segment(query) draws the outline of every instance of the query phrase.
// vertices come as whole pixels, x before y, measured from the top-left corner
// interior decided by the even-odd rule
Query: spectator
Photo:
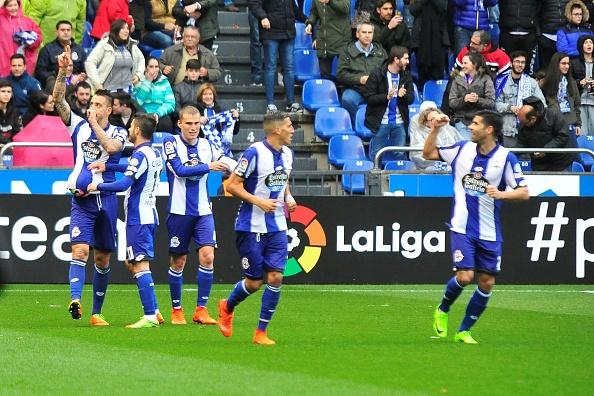
[[[133,33],[132,31],[131,37],[138,41],[141,39],[141,34],[145,33],[145,19],[146,21],[145,12],[145,2],[151,0],[133,0],[129,5],[129,11],[134,22],[135,28]]]
[[[194,26],[200,30],[200,44],[212,51],[214,41],[219,32],[218,15],[218,8],[216,1],[200,0],[183,0],[181,5],[176,5],[172,13],[176,19],[176,24],[181,27],[190,26]]]
[[[117,92],[112,94],[113,98],[112,112],[109,117],[109,124],[117,126],[124,128],[128,130],[137,111],[137,110],[133,103],[130,95],[126,92]]]
[[[375,69],[370,73],[363,90],[364,97],[367,104],[365,119],[365,124],[374,134],[370,142],[369,157],[373,161],[378,151],[382,148],[388,146],[405,146],[409,120],[409,112],[408,107],[414,100],[414,92],[412,76],[406,69],[409,63],[409,57],[408,50],[401,46],[393,46],[390,52],[389,62]],[[397,152],[395,159],[406,159],[406,154]]]
[[[198,91],[197,98],[198,100],[197,107],[201,115],[201,134],[218,150],[226,156],[233,158],[231,150],[232,137],[239,133],[240,126],[239,113],[235,108],[225,112],[216,102],[217,95],[216,90],[213,84],[207,82],[201,85]]]
[[[13,138],[22,128],[22,117],[17,107],[13,104],[12,97],[12,87],[11,82],[5,79],[0,79],[0,147],[5,144],[11,142]]]
[[[215,55],[207,48],[199,44],[200,37],[200,33],[198,29],[192,26],[186,26],[183,31],[182,42],[174,45],[166,49],[162,54],[159,60],[160,67],[163,74],[168,78],[170,85],[174,85],[182,82],[186,75],[186,63],[191,59],[196,59],[200,62],[199,77],[201,80],[215,82],[220,78],[221,73],[219,63]]]
[[[488,73],[494,78],[498,76],[509,72],[511,65],[509,56],[502,50],[493,46],[491,42],[491,34],[487,31],[481,30],[473,33],[469,42],[468,46],[463,48],[458,55],[456,59],[456,67],[461,70],[462,66],[462,58],[469,52],[480,53],[484,58]]]
[[[547,106],[559,110],[569,130],[569,136],[572,143],[576,146],[576,135],[581,135],[580,94],[577,84],[571,73],[569,73],[570,65],[570,59],[568,55],[564,53],[559,52],[554,54],[549,63],[546,75],[541,84],[542,91],[545,97]]]
[[[380,43],[388,54],[392,47],[396,45],[406,47],[410,47],[410,36],[408,27],[404,21],[403,17],[399,11],[394,12],[395,5],[393,0],[379,0],[375,9],[370,16],[370,21],[374,27],[374,40]]]
[[[94,21],[97,11],[99,7],[100,0],[87,0],[86,15],[86,20],[92,24],[94,23]]]
[[[29,108],[23,117],[23,127],[27,126],[37,115],[46,115],[57,116],[55,109],[55,103],[52,95],[46,93],[42,91],[34,91],[29,97],[30,106]]]
[[[557,31],[563,27],[567,22],[567,21],[564,15],[564,10],[568,0],[540,0],[540,13],[539,17],[541,34],[538,38],[538,43],[539,65],[541,69],[545,69],[554,53],[557,52],[556,44],[557,38]]]
[[[422,148],[429,134],[432,122],[435,117],[443,113],[434,102],[428,101],[424,101],[421,105],[419,114],[411,118],[410,125],[410,146]],[[414,162],[416,168],[420,170],[446,170],[450,172],[451,168],[446,162],[429,160],[424,159],[421,151],[413,151],[409,153],[410,160]],[[449,124],[445,124],[439,128],[436,144],[439,147],[450,146],[463,139],[458,130]]]
[[[457,54],[467,45],[474,31],[479,30],[489,30],[489,18],[487,8],[496,5],[498,0],[453,0],[454,14],[454,53]]]
[[[82,47],[72,40],[72,24],[68,21],[59,21],[56,25],[55,40],[50,42],[43,47],[39,53],[35,70],[35,76],[40,82],[45,89],[49,92],[53,91],[53,87],[58,70],[57,62],[57,58],[64,50],[67,45],[70,46],[72,57],[73,70],[72,71],[73,75],[84,75],[81,80],[86,79],[84,64],[86,55]]]
[[[580,101],[581,105],[580,109],[581,125],[581,134],[584,135],[594,136],[594,75],[593,66],[594,58],[593,54],[594,46],[594,35],[580,36],[577,44],[580,56],[571,61],[571,68],[573,77],[576,81],[580,94]]]
[[[469,52],[462,58],[462,71],[454,74],[451,90],[449,94],[449,105],[454,113],[454,123],[456,127],[465,140],[470,140],[470,131],[467,126],[471,123],[472,119],[477,112],[481,110],[493,110],[495,103],[495,92],[493,82],[487,72],[483,56],[475,52]]]
[[[41,31],[38,25],[30,18],[23,15],[21,4],[21,0],[0,0],[0,75],[3,76],[9,73],[10,67],[10,58],[13,54],[18,53],[24,54],[27,62],[27,70],[30,75],[34,74],[35,65],[37,57],[37,51],[42,39]]]
[[[536,31],[538,24],[538,12],[541,4],[541,0],[499,0],[499,9],[500,13],[499,26],[501,31],[499,40],[500,48],[504,50],[507,54],[520,50],[526,54],[526,71],[530,72],[531,68],[532,54],[536,46],[537,39],[536,35]]]
[[[374,26],[370,23],[360,23],[356,29],[357,41],[349,43],[343,50],[339,58],[337,74],[337,78],[338,82],[344,85],[345,89],[342,94],[342,105],[350,114],[354,126],[358,106],[366,102],[363,96],[364,88],[371,71],[381,66],[387,58],[387,54],[383,47],[377,42],[373,41],[374,31]]]
[[[411,37],[411,49],[416,52],[416,60],[419,77],[419,90],[422,90],[426,81],[442,79],[447,66],[447,53],[450,46],[450,41],[447,29],[447,22],[446,18],[447,8],[447,0],[411,0],[409,7],[410,13],[414,16],[414,20]]]
[[[259,26],[259,22],[251,10],[248,9],[248,20],[250,28],[250,62],[251,68],[252,86],[262,86],[263,78],[263,46],[260,39]]]
[[[327,79],[334,79],[332,75],[332,63],[336,57],[338,57],[341,50],[348,44],[350,37],[344,32],[348,32],[350,28],[350,0],[315,0],[312,5],[311,11],[306,23],[305,34],[312,34],[315,26],[315,37],[313,43],[313,48],[316,49],[320,67],[321,77]]]
[[[523,105],[518,114],[520,125],[518,136],[517,147],[544,148],[570,148],[575,147],[572,143],[568,135],[568,129],[563,117],[557,109],[550,107],[546,109],[538,97],[529,97],[523,100]],[[571,171],[572,162],[577,158],[574,153],[548,153],[536,152],[530,154],[531,160],[531,166],[534,171]],[[551,63],[556,59],[551,59]]]
[[[523,104],[523,99],[530,96],[538,97],[545,104],[545,99],[539,86],[536,80],[532,78],[525,72],[528,56],[522,51],[516,51],[511,54],[512,64],[511,73],[500,76],[497,80],[496,85],[496,109],[503,117],[503,123],[502,130],[504,147],[514,147],[517,140],[517,128],[518,122],[517,115]]]
[[[190,59],[186,64],[186,76],[183,81],[175,85],[173,89],[174,91],[176,107],[176,113],[179,113],[182,107],[189,105],[195,106],[197,101],[199,88],[204,82],[204,80],[200,78],[199,71],[200,73],[200,62],[196,59]]]
[[[238,7],[233,3],[233,0],[224,0],[224,9],[229,12],[238,12],[240,11]]]
[[[87,119],[87,111],[89,107],[89,103],[91,95],[91,87],[86,81],[82,81],[74,85],[72,94],[67,94],[67,101],[72,111],[83,119]]]
[[[123,19],[118,19],[111,24],[109,35],[98,42],[89,55],[85,63],[87,74],[90,82],[96,91],[104,89],[113,92],[121,90],[130,92],[133,85],[137,83],[141,79],[144,72],[144,57],[138,47],[136,40],[130,38],[130,30],[128,24]]]
[[[75,86],[80,82],[86,81],[87,78],[86,73],[83,72],[75,75],[73,72],[74,68],[73,62],[71,61],[67,68],[67,74],[65,78],[66,90],[65,94],[68,96],[74,93]],[[52,78],[48,78],[48,83],[45,88],[45,92],[49,93],[53,92],[54,85],[57,74]]]
[[[173,124],[170,115],[175,111],[175,99],[172,88],[167,79],[159,70],[159,61],[153,57],[149,57],[146,63],[145,78],[136,84],[134,88],[134,97],[138,104],[144,108],[147,113],[154,114],[157,118],[157,131],[165,131],[171,133],[173,130]]]
[[[577,44],[579,37],[592,34],[591,25],[587,22],[589,19],[589,13],[587,8],[581,0],[570,0],[565,7],[565,16],[568,23],[557,31],[557,40],[556,47],[558,52],[563,52],[574,58],[579,55]]]
[[[90,34],[97,41],[103,38],[104,34],[109,33],[111,24],[115,21],[119,19],[125,20],[129,26],[132,33],[134,30],[134,20],[130,14],[129,5],[130,0],[102,0],[99,4]]]
[[[13,101],[15,105],[19,110],[22,116],[29,108],[28,95],[36,91],[42,90],[40,84],[34,77],[30,76],[26,70],[25,57],[21,54],[15,54],[10,57],[10,66],[11,64],[10,74],[6,77],[12,84]]]
[[[73,40],[78,41],[82,41],[86,12],[86,0],[80,0],[57,1],[39,0],[25,0],[23,4],[24,14],[32,18],[39,26],[41,30],[43,38],[42,45],[45,45],[52,41],[54,29],[57,23],[62,20],[66,20],[71,22],[73,27]]]
[[[175,19],[172,14],[173,9],[180,0],[145,0],[144,4],[145,24],[146,34],[143,36],[141,41],[148,46],[159,49],[164,49],[172,46],[175,33],[179,28],[175,23]]]
[[[283,81],[287,103],[286,110],[292,112],[302,111],[301,105],[295,101],[294,87],[295,83],[293,55],[295,32],[295,21],[305,22],[307,20],[298,6],[293,0],[248,0],[248,6],[260,23],[260,37],[263,43],[265,72],[264,76],[267,105],[267,112],[278,111],[274,102],[274,91],[277,63],[277,57],[280,56],[283,70]]]

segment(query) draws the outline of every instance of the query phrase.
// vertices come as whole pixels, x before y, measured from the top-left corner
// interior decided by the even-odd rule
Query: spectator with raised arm
[[[35,66],[37,58],[37,52],[42,40],[42,33],[37,23],[32,19],[23,15],[21,0],[0,0],[0,76],[5,76],[10,71],[10,57],[16,53],[22,54],[26,57],[27,71],[30,75],[34,75]]]
[[[400,11],[395,10],[395,4],[394,0],[381,0],[377,2],[377,7],[371,15],[370,21],[374,26],[374,40],[380,43],[384,48],[388,54],[392,47],[396,45],[406,47],[410,47],[410,37],[409,30]]]
[[[55,1],[41,0],[23,0],[23,10],[24,14],[32,18],[40,28],[42,35],[42,45],[45,45],[52,41],[54,30],[56,25],[59,21],[66,20],[72,23],[73,33],[72,38],[76,41],[82,41],[84,27],[86,14],[86,0],[80,0]]]

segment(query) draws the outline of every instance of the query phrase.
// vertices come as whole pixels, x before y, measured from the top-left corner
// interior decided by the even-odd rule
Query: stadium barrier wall
[[[343,284],[442,283],[452,274],[447,225],[451,202],[450,198],[370,197],[300,197],[298,210],[291,214],[286,280],[287,284]],[[503,206],[502,219],[505,240],[498,282],[506,284],[594,284],[594,206],[589,198],[569,197],[538,197],[522,203],[507,203]],[[8,283],[66,283],[70,255],[68,228],[71,198],[65,196],[37,195],[0,195],[0,265]],[[238,201],[232,198],[218,197],[213,200],[218,242],[215,263],[216,282],[234,283],[241,275],[241,261],[236,251],[233,228]],[[159,196],[157,203],[161,221],[156,241],[156,257],[151,267],[157,283],[167,283],[168,255],[168,239],[165,225],[166,199]],[[122,263],[124,256],[124,236],[120,234],[117,258],[112,256],[112,281],[116,283],[133,283]],[[192,251],[185,275],[185,284],[194,284],[197,259]],[[121,219],[118,225],[119,231],[125,228]],[[88,265],[89,280],[93,265]]]

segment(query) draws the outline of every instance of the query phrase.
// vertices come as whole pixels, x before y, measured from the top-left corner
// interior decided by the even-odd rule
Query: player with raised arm
[[[93,173],[86,167],[96,161],[109,164],[118,164],[127,136],[126,130],[109,124],[108,118],[112,110],[112,99],[109,92],[100,90],[91,98],[86,120],[73,113],[65,99],[67,67],[71,62],[70,46],[66,46],[64,52],[57,57],[59,70],[53,92],[56,110],[70,133],[73,145],[74,157],[74,168],[68,179],[69,190],[73,193],[70,226],[69,230],[71,239],[72,255],[69,272],[71,300],[68,309],[73,319],[80,319],[82,315],[81,297],[85,279],[85,267],[89,257],[90,245],[94,250],[93,307],[90,322],[92,326],[105,326],[109,324],[101,313],[109,279],[109,265],[110,257],[116,246],[116,227],[118,207],[117,196],[112,192],[103,192],[89,195],[86,188],[89,183],[111,182],[115,180],[114,172]]]
[[[154,240],[158,219],[155,191],[158,185],[160,177],[160,172],[163,166],[160,152],[152,147],[151,140],[156,127],[156,122],[154,118],[145,114],[136,114],[132,122],[129,132],[129,139],[134,145],[134,150],[127,166],[123,165],[99,162],[89,165],[89,169],[102,173],[110,171],[124,171],[124,178],[113,182],[92,183],[88,185],[87,192],[99,191],[120,192],[127,191],[124,205],[126,216],[126,266],[136,280],[141,302],[144,310],[144,316],[136,323],[126,326],[128,328],[142,328],[157,327],[159,323],[152,274],[150,268],[150,262],[154,257]]]
[[[192,106],[185,106],[180,110],[178,125],[181,131],[180,135],[170,136],[164,139],[163,148],[169,185],[168,215],[167,220],[170,260],[170,267],[168,273],[172,306],[171,324],[186,324],[182,303],[183,272],[187,259],[191,238],[195,242],[198,255],[197,287],[198,291],[193,321],[200,324],[213,325],[218,322],[209,315],[206,306],[209,298],[213,280],[214,253],[216,244],[215,224],[207,188],[209,171],[226,171],[235,167],[236,163],[232,158],[225,156],[206,139],[199,137],[201,115],[199,110]]]
[[[472,282],[477,271],[478,285],[467,306],[466,313],[460,327],[454,337],[454,341],[472,344],[477,343],[469,331],[486,308],[497,275],[501,269],[502,235],[500,219],[500,209],[503,200],[516,201],[529,199],[529,192],[519,164],[515,155],[498,143],[502,141],[502,115],[489,111],[479,111],[469,126],[472,140],[458,142],[451,146],[436,147],[436,140],[440,128],[450,122],[446,115],[439,115],[432,120],[430,132],[424,144],[423,155],[424,159],[446,161],[452,168],[454,199],[450,226],[451,236],[451,247],[455,276],[448,281],[441,303],[434,312],[433,328],[436,335],[441,338],[446,337],[448,330],[448,315],[450,308],[466,286]]]
[[[263,127],[266,135],[265,140],[253,144],[244,152],[228,182],[227,189],[232,195],[242,200],[235,223],[236,243],[245,277],[235,285],[228,298],[219,301],[219,328],[224,337],[231,337],[233,316],[236,306],[256,291],[265,283],[258,325],[253,338],[254,343],[262,345],[272,345],[276,343],[267,336],[267,327],[278,304],[285,265],[288,255],[287,224],[285,214],[285,204],[289,211],[294,211],[297,205],[290,193],[288,182],[293,162],[293,152],[286,146],[291,143],[294,131],[290,117],[286,113],[274,112],[265,115]]]

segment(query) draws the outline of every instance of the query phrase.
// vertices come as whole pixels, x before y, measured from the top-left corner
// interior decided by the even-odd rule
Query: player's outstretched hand
[[[69,45],[66,45],[63,53],[59,55],[58,56],[58,67],[63,70],[65,71],[70,63],[71,59],[71,50]]]
[[[105,172],[106,168],[106,167],[105,163],[101,162],[94,162],[90,164],[89,164],[87,168],[87,169],[92,171],[94,173],[100,173]]]
[[[278,200],[272,199],[263,199],[258,202],[257,206],[265,212],[268,213],[274,212],[277,208],[279,204]]]

